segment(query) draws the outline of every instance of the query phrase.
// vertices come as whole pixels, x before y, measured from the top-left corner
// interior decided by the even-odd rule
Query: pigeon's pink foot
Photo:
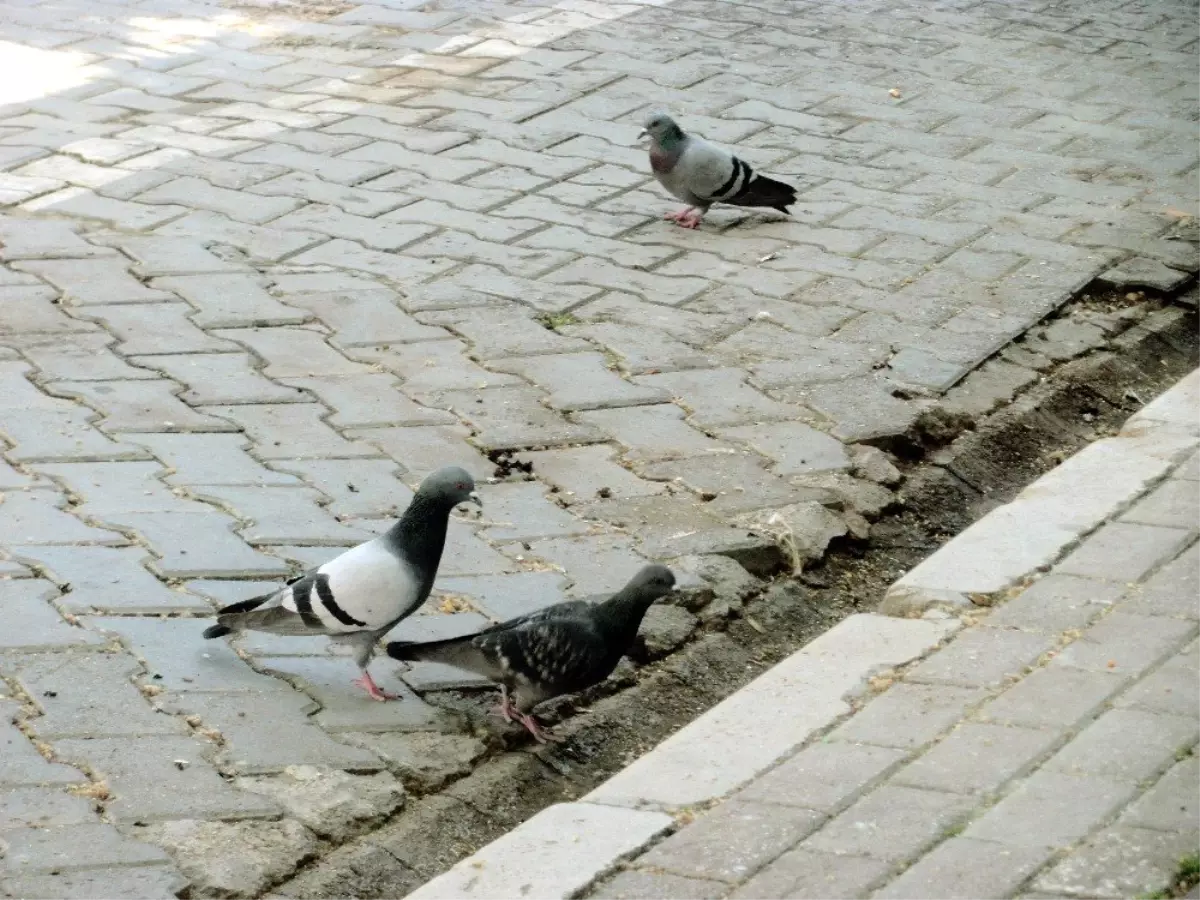
[[[544,744],[548,742],[558,742],[563,739],[548,733],[542,728],[531,714],[524,714],[514,710],[518,720],[538,742]]]
[[[674,212],[665,214],[663,218],[666,220],[674,221],[681,224],[688,219],[694,209],[690,207],[676,212]]]
[[[697,229],[700,225],[703,213],[698,210],[693,209],[688,212],[678,220],[678,224],[684,228],[693,229]]]
[[[381,702],[391,700],[398,699],[399,695],[388,693],[380,689],[368,672],[364,671],[362,676],[354,681],[355,684],[363,688],[371,698]]]
[[[512,705],[511,701],[506,692],[502,692],[501,700],[495,709],[491,710],[490,714],[510,723],[514,722],[514,715],[519,715]]]

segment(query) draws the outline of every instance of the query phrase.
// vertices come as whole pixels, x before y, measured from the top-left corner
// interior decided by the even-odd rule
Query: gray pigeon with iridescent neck
[[[582,600],[567,601],[528,615],[518,617],[471,635],[424,643],[396,641],[387,644],[387,655],[399,660],[440,662],[476,673],[500,684],[501,689],[500,716],[511,722],[515,717],[540,743],[548,739],[531,713],[536,705],[560,695],[577,692],[605,680],[631,645],[649,605],[672,590],[676,580],[669,568],[652,564],[641,569],[619,593],[596,605]]]
[[[451,509],[467,500],[482,506],[470,474],[458,467],[446,467],[431,474],[421,484],[401,518],[385,534],[350,549],[273,592],[223,607],[218,613],[217,622],[202,633],[207,640],[245,629],[292,636],[325,636],[351,646],[362,675],[356,682],[375,700],[396,699],[379,688],[367,670],[379,639],[401,621],[414,612],[430,594],[443,552]]]
[[[737,206],[771,208],[785,214],[796,201],[796,190],[792,186],[754,172],[750,165],[728,151],[699,137],[686,134],[671,117],[661,113],[650,116],[641,133],[651,137],[649,156],[653,174],[666,190],[688,205],[687,209],[664,216],[686,228],[697,228],[704,215],[715,202]]]

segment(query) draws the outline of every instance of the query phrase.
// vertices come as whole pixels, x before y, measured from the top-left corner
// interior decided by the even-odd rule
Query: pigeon
[[[607,677],[630,646],[651,603],[672,591],[676,578],[667,566],[653,565],[644,567],[614,596],[596,605],[582,600],[568,601],[513,619],[471,635],[431,642],[391,641],[387,646],[388,655],[400,661],[436,661],[474,672],[499,683],[502,692],[498,713],[507,722],[518,721],[538,742],[545,743],[548,737],[531,713],[543,701],[595,685]]]
[[[639,137],[651,136],[649,156],[652,170],[656,178],[668,192],[689,205],[685,210],[664,216],[683,227],[695,229],[711,205],[718,202],[745,207],[769,207],[786,214],[796,199],[796,189],[790,185],[755,173],[750,165],[728,151],[699,137],[686,134],[670,116],[656,113],[648,119]]]
[[[276,591],[219,609],[217,623],[202,632],[206,640],[245,630],[296,636],[325,635],[337,642],[350,645],[362,674],[354,683],[364,688],[372,699],[383,701],[397,698],[379,689],[367,669],[380,638],[420,606],[430,594],[446,539],[449,514],[456,505],[469,501],[482,506],[471,475],[459,467],[447,467],[430,474],[422,483],[401,518],[385,534],[350,549],[330,561],[290,581]]]

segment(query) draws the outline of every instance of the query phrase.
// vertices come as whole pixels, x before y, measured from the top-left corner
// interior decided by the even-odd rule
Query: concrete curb
[[[980,597],[1003,592],[1049,566],[1086,535],[1138,497],[1200,443],[1200,370],[1194,371],[1131,418],[1117,436],[1096,441],[1026,488],[1011,502],[985,515],[892,585],[880,606],[881,614],[915,616],[934,606],[971,607]]]
[[[689,724],[578,802],[551,806],[407,896],[413,900],[441,898],[569,897],[627,856],[634,854],[675,823],[671,815],[722,797],[753,778],[851,710],[850,700],[879,669],[903,665],[929,652],[961,625],[955,620],[896,619],[872,614],[851,616]]]

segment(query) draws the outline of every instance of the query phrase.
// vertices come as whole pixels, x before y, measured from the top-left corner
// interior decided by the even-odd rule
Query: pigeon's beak
[[[639,141],[645,138],[649,135],[648,131],[644,128],[639,131],[638,138]]]
[[[482,510],[482,501],[479,495],[476,491],[472,491],[468,496],[470,502],[474,503],[476,505]]]

